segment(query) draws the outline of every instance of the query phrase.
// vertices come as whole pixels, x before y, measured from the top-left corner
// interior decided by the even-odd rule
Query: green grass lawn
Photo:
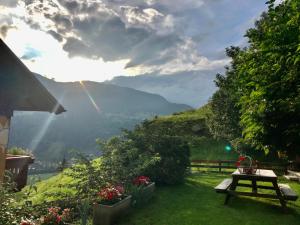
[[[158,187],[154,199],[148,205],[141,209],[136,209],[129,215],[117,224],[122,225],[138,225],[142,224],[149,225],[297,225],[300,221],[300,200],[288,203],[288,212],[284,214],[280,206],[279,201],[266,199],[242,197],[231,199],[229,205],[225,206],[224,204],[225,195],[216,193],[213,188],[221,181],[230,175],[212,173],[202,173],[192,175],[188,178],[185,184],[171,187]],[[300,195],[300,184],[294,183],[289,184]],[[287,182],[285,179],[281,182]]]
[[[229,177],[230,173],[201,172],[190,175],[186,180],[185,184],[175,186],[161,187],[157,188],[154,197],[149,204],[139,209],[133,209],[130,214],[114,225],[215,225],[298,225],[300,220],[300,200],[288,202],[288,212],[284,213],[281,208],[278,200],[274,200],[258,198],[240,197],[230,199],[229,205],[225,206],[224,203],[225,195],[216,193],[213,188],[225,178]],[[60,174],[46,181],[42,181],[37,184],[39,192],[31,197],[34,202],[40,202],[46,199],[49,200],[55,199],[55,192],[68,192],[72,194],[73,190],[67,190],[60,187],[60,184],[72,181]],[[300,195],[300,184],[294,182],[290,182],[280,177],[279,179],[281,183],[288,183]],[[52,199],[48,197],[52,195]]]

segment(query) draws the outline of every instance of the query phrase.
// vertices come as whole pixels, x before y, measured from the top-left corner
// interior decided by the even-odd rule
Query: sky
[[[239,46],[247,46],[247,39],[243,37],[247,29],[253,26],[255,21],[267,7],[264,0],[0,0],[0,36],[15,53],[28,67],[32,71],[59,81],[76,81],[81,80],[104,81],[120,75],[129,76],[144,74],[160,74],[171,75],[179,72],[202,71],[212,70],[221,72],[229,61],[225,54],[225,48],[232,45]]]

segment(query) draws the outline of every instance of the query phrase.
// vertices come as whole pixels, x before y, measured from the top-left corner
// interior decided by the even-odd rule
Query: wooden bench
[[[298,199],[298,195],[292,190],[288,184],[278,184],[280,191],[281,191],[284,198],[284,199],[288,200],[295,201]]]
[[[215,189],[217,193],[227,193],[227,190],[230,186],[232,182],[232,179],[230,178],[226,179],[224,179],[221,183],[214,188]]]

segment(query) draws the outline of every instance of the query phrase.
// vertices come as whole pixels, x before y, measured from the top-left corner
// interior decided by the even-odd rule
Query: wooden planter
[[[153,197],[155,189],[155,182],[151,182],[150,184],[145,187],[140,188],[137,192],[133,194],[132,206],[133,205],[135,207],[140,207],[144,205],[149,202],[152,197]]]
[[[28,169],[29,165],[33,163],[34,161],[34,159],[33,158],[29,156],[11,155],[8,154],[6,157],[6,167],[5,169],[11,172],[13,176],[13,181],[16,182],[17,189],[20,190],[25,187],[27,183]]]
[[[129,196],[124,199],[118,202],[113,205],[109,205],[95,204],[93,208],[93,225],[110,225],[117,220],[123,215],[127,213],[129,211],[131,203],[131,196]]]

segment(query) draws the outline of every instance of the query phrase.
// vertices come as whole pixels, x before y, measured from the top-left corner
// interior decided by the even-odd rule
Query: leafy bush
[[[104,142],[102,141],[98,141],[102,148],[101,148],[103,153],[102,158],[101,170],[104,180],[112,184],[117,184],[121,182],[130,183],[132,179],[138,175],[142,174],[148,167],[152,167],[157,161],[158,159],[153,151],[142,147],[144,140],[140,139],[133,140],[124,136],[120,137],[114,137],[108,141]],[[139,143],[141,146],[136,145]]]
[[[135,177],[142,174],[149,176],[154,181],[158,184],[175,184],[183,182],[187,166],[190,164],[189,160],[190,152],[188,144],[182,138],[166,134],[164,129],[155,130],[152,126],[148,126],[150,122],[146,121],[138,126],[132,131],[126,131],[119,137],[115,137],[106,142],[99,142],[102,146],[103,156],[102,169],[106,174],[104,177],[112,182],[126,181],[129,182]]]
[[[13,155],[20,155],[29,156],[33,156],[32,152],[30,150],[21,148],[19,147],[11,147],[13,148],[8,149],[8,154]]]
[[[149,167],[145,172],[153,180],[158,184],[175,184],[182,183],[186,174],[186,170],[189,165],[190,161],[189,160],[190,152],[188,144],[182,138],[174,136],[161,136],[153,143],[155,147],[155,152],[159,154],[160,159],[153,167]]]

